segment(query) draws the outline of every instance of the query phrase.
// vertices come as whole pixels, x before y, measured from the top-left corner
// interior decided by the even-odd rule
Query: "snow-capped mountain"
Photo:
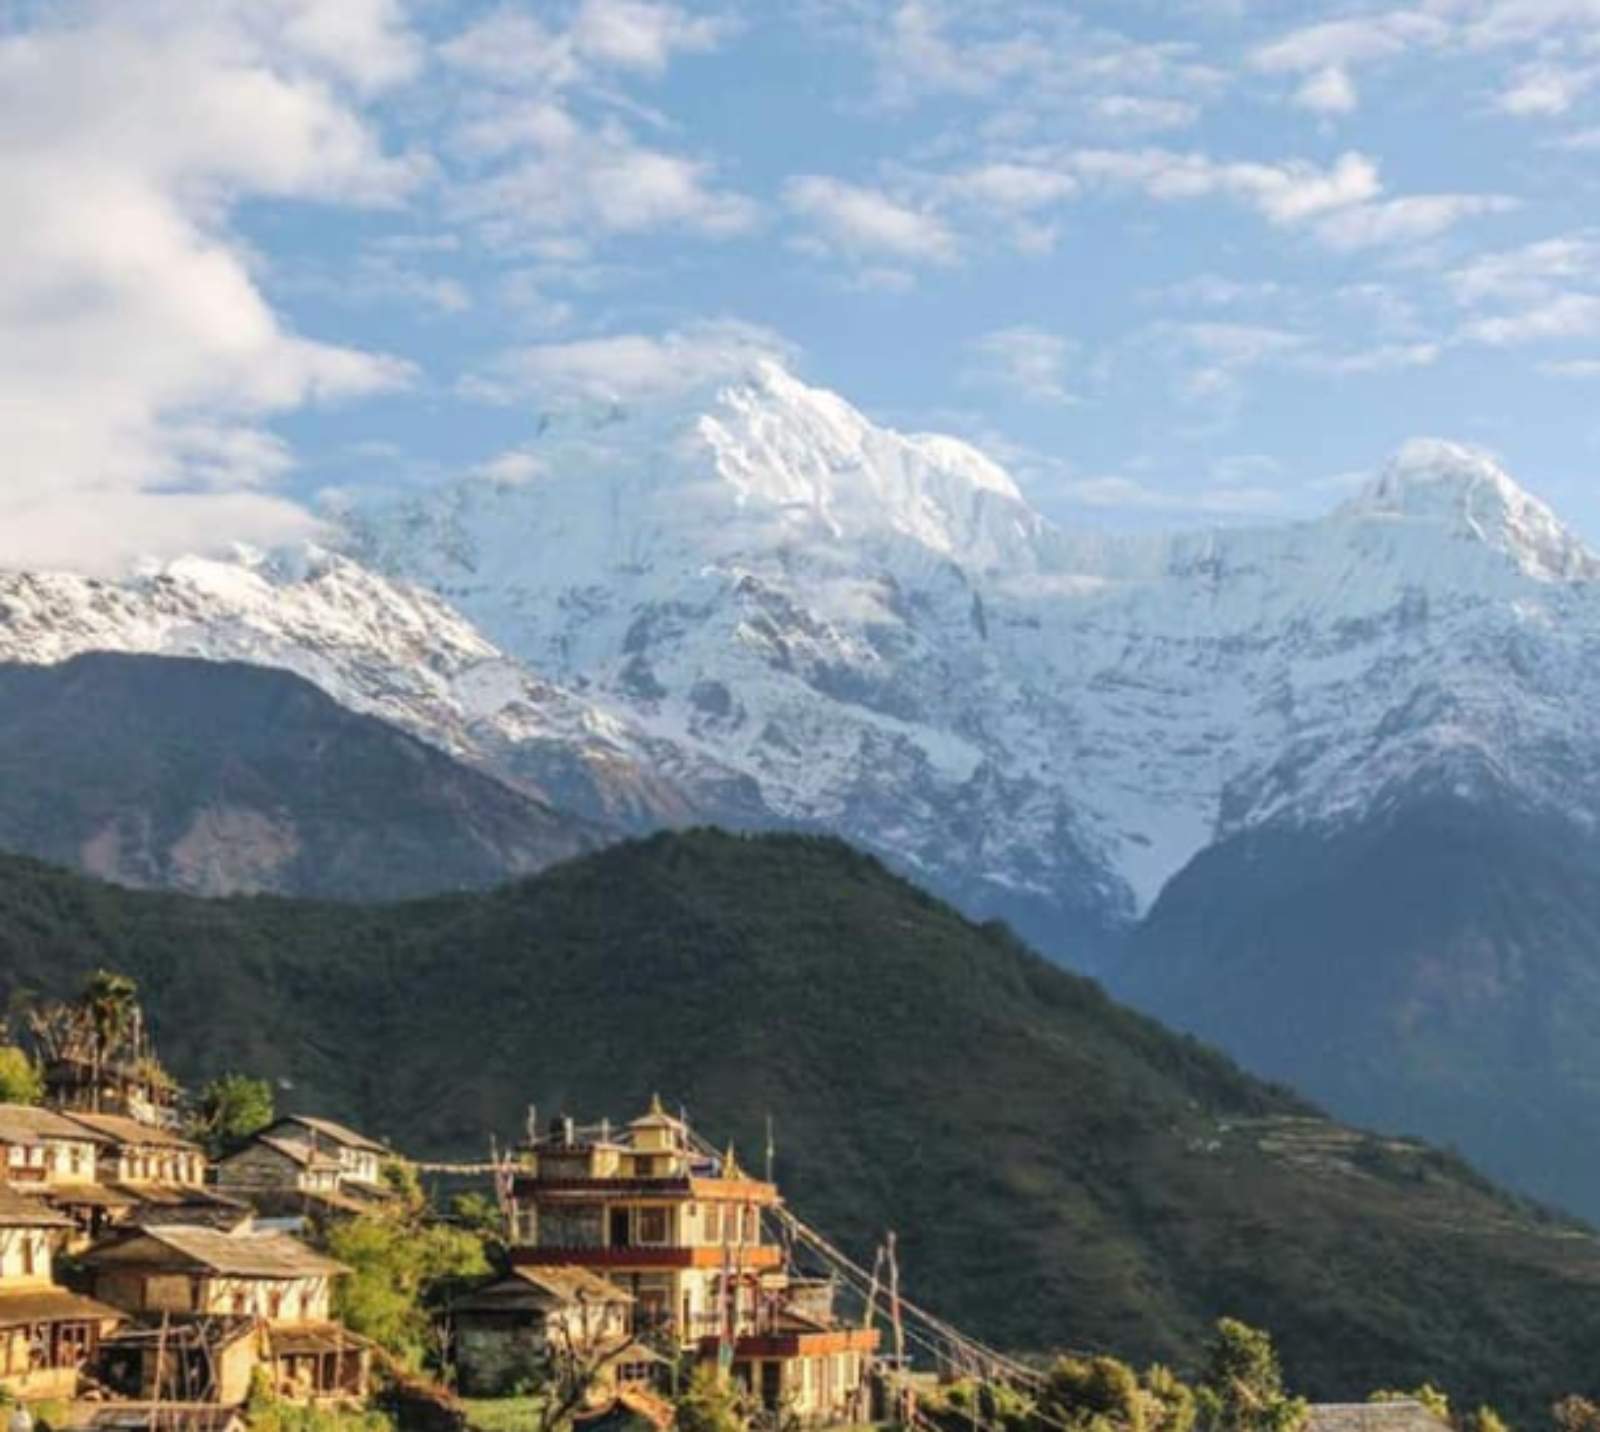
[[[1424,768],[1464,782],[1487,772],[1529,800],[1589,821],[1600,809],[1600,720],[1585,657],[1600,637],[1600,562],[1484,456],[1443,443],[1412,444],[1367,490],[1318,522],[1152,539],[1068,534],[1042,519],[998,465],[957,439],[896,434],[768,362],[738,381],[661,408],[552,416],[514,482],[477,477],[339,512],[342,554],[181,562],[118,587],[37,573],[0,579],[0,658],[43,662],[96,646],[235,658],[290,667],[338,697],[579,809],[637,825],[691,820],[833,829],[980,914],[998,913],[1067,958],[1091,959],[1148,907],[1168,879],[1211,842],[1265,823],[1345,820]]]
[[[349,516],[350,551],[380,571],[433,589],[506,650],[660,741],[750,776],[775,817],[840,830],[977,908],[1014,917],[1060,949],[1136,917],[1193,854],[1226,833],[1275,818],[1312,821],[1359,810],[1423,763],[1482,764],[1529,795],[1586,814],[1600,805],[1580,753],[1600,750],[1593,705],[1572,702],[1587,643],[1600,633],[1600,563],[1481,454],[1442,443],[1414,443],[1365,491],[1320,522],[1150,540],[1071,536],[1039,518],[1001,469],[962,442],[888,433],[835,397],[770,366],[667,417],[608,413],[603,424],[553,423],[537,453],[539,474],[517,485],[479,479]]]
[[[63,573],[0,573],[0,661],[57,663],[84,652],[104,650],[242,662],[293,671],[357,712],[378,716],[456,755],[509,776],[515,783],[571,811],[614,826],[649,825],[683,818],[688,811],[678,793],[634,759],[628,732],[586,702],[532,675],[498,650],[459,615],[425,591],[384,580],[337,553],[313,548],[271,555],[240,548],[228,559],[190,558],[151,568],[120,584]]]

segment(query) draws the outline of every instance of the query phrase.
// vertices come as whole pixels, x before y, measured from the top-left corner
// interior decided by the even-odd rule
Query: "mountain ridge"
[[[392,898],[454,888],[489,886],[596,848],[615,835],[566,816],[372,717],[355,715],[299,676],[260,666],[101,652],[49,666],[0,666],[0,848],[60,862],[123,884],[179,889],[199,894],[272,893],[339,899]]]
[[[1046,963],[997,927],[980,927],[836,840],[695,831],[617,845],[498,890],[373,907],[257,899],[210,900],[116,889],[29,862],[0,856],[0,997],[62,993],[104,963],[138,977],[163,1058],[186,1079],[238,1067],[289,1083],[297,1103],[397,1140],[413,1154],[481,1157],[489,1133],[520,1130],[530,1101],[545,1113],[625,1116],[654,1090],[689,1107],[698,1127],[752,1154],[775,1129],[778,1177],[793,1208],[858,1255],[895,1226],[908,1288],[919,1301],[998,1345],[1041,1352],[1067,1343],[1194,1366],[1213,1318],[1228,1312],[1274,1330],[1294,1385],[1317,1397],[1358,1400],[1375,1387],[1442,1382],[1459,1398],[1532,1415],[1561,1393],[1589,1386],[1600,1321],[1600,1243],[1572,1221],[1539,1214],[1437,1149],[1342,1128],[1212,1051],[1112,1002],[1094,983]]]
[[[354,709],[380,716],[533,794],[588,818],[636,831],[695,823],[838,831],[978,914],[1006,918],[1058,959],[1102,969],[1169,880],[1210,843],[1258,823],[1341,821],[1417,771],[1476,750],[1537,800],[1600,816],[1600,701],[1566,700],[1586,683],[1588,643],[1600,640],[1596,558],[1482,452],[1443,442],[1411,443],[1363,492],[1316,521],[1149,538],[1092,537],[1051,527],[998,465],[959,439],[896,434],[768,362],[676,406],[618,408],[589,423],[554,421],[528,447],[517,481],[479,475],[395,499],[346,497],[333,519],[341,550],[177,562],[118,586],[23,574],[0,576],[0,658],[38,662],[94,646],[257,661],[296,670]]]

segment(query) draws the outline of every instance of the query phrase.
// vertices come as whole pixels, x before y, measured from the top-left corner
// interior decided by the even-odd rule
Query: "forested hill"
[[[861,1252],[889,1225],[900,1231],[909,1291],[976,1332],[1019,1350],[1074,1344],[1188,1364],[1210,1319],[1228,1312],[1273,1330],[1297,1386],[1318,1397],[1347,1399],[1432,1378],[1461,1397],[1530,1410],[1567,1391],[1595,1392],[1594,1348],[1600,1344],[1600,1247],[1574,1226],[1540,1219],[1441,1152],[1353,1133],[1021,949],[1003,930],[976,926],[835,841],[694,832],[615,847],[494,892],[372,907],[128,892],[21,859],[0,860],[0,993],[70,990],[96,965],[129,971],[143,984],[165,1058],[189,1080],[228,1068],[271,1074],[293,1086],[283,1101],[355,1121],[415,1152],[476,1154],[520,1131],[527,1107],[625,1118],[655,1091],[758,1164],[766,1114],[775,1118],[778,1175],[795,1209]]]

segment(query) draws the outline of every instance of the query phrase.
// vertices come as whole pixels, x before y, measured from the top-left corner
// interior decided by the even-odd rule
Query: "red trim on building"
[[[577,1266],[614,1269],[719,1268],[726,1262],[740,1269],[779,1268],[782,1264],[782,1250],[772,1246],[728,1245],[726,1249],[720,1246],[690,1247],[596,1247],[592,1248],[514,1247],[510,1253],[513,1266]]]

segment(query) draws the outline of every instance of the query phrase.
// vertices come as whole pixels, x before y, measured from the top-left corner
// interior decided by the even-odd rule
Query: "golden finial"
[[[654,1116],[665,1116],[665,1111],[658,1093],[653,1093],[651,1097],[651,1102],[649,1113]]]
[[[722,1177],[730,1179],[741,1177],[742,1171],[738,1163],[734,1144],[730,1140],[723,1162]]]

